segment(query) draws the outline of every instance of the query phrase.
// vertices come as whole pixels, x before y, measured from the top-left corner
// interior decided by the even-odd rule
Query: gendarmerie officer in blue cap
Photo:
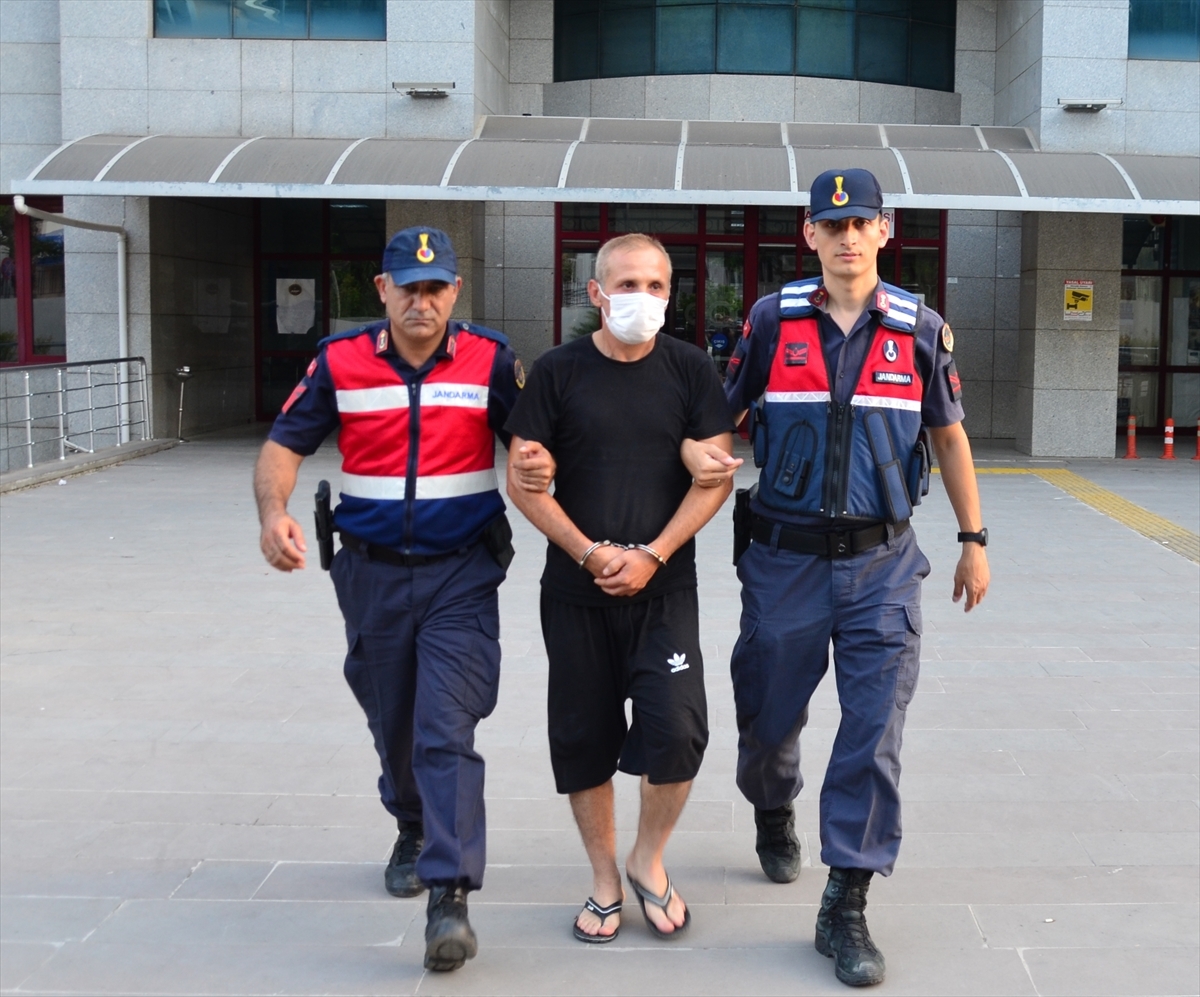
[[[899,755],[905,712],[917,684],[921,627],[920,590],[930,566],[918,546],[909,518],[927,488],[930,440],[961,531],[962,553],[954,576],[954,601],[965,595],[967,612],[985,596],[990,578],[970,444],[962,426],[961,390],[949,325],[912,293],[879,281],[875,262],[889,235],[879,183],[866,169],[823,172],[812,184],[804,238],[821,259],[822,277],[795,281],[755,303],[727,367],[726,396],[737,421],[748,411],[759,482],[737,503],[742,511],[734,530],[749,546],[734,551],[743,588],[741,630],[731,661],[739,732],[738,786],[756,809],[757,849],[764,872],[777,883],[795,880],[802,860],[792,803],[802,789],[799,742],[810,698],[827,669],[831,639],[842,716],[820,797],[821,861],[831,869],[816,924],[816,949],[834,959],[837,978],[855,987],[883,981],[886,961],[867,932],[865,898],[873,873],[891,874],[900,847]],[[684,459],[699,482],[718,483],[741,462],[692,442],[684,445]]]
[[[268,562],[284,572],[304,568],[307,550],[301,525],[286,512],[301,462],[336,428],[343,460],[341,496],[331,524],[342,540],[330,567],[349,641],[344,673],[368,720],[381,765],[379,787],[383,805],[398,822],[399,835],[385,873],[386,889],[395,896],[414,897],[429,888],[425,968],[451,971],[476,954],[477,942],[468,920],[467,892],[481,888],[485,865],[484,761],[474,748],[474,727],[496,704],[500,663],[497,591],[512,557],[511,536],[494,472],[495,437],[510,443],[504,427],[525,378],[502,333],[450,317],[462,285],[450,237],[436,228],[415,227],[398,232],[387,245],[376,284],[387,318],[328,338],[276,419],[255,471],[255,490],[262,527],[261,548]],[[331,533],[321,562],[332,552]],[[324,516],[318,503],[318,538]]]

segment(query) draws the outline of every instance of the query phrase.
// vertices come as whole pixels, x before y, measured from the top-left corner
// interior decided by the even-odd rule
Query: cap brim
[[[882,212],[882,208],[874,209],[865,206],[849,205],[841,208],[833,207],[814,212],[810,211],[810,219],[814,221],[823,220],[837,220],[854,217],[870,220],[879,216]]]
[[[394,284],[401,285],[426,281],[440,281],[448,283],[454,283],[457,277],[455,273],[447,269],[435,266],[423,265],[419,267],[391,271],[390,275]]]

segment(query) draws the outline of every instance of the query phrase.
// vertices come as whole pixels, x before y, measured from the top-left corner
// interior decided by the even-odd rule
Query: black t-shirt
[[[720,380],[708,355],[691,345],[659,333],[653,350],[639,361],[623,362],[604,357],[589,335],[550,350],[537,361],[505,427],[512,434],[544,445],[556,459],[555,498],[575,525],[591,540],[651,544],[674,515],[691,485],[691,477],[678,456],[683,438],[705,439],[734,429]],[[593,575],[551,542],[541,583],[560,601],[588,605],[608,605],[617,600],[596,586]],[[689,539],[638,595],[621,601],[644,599],[696,585],[694,542]]]

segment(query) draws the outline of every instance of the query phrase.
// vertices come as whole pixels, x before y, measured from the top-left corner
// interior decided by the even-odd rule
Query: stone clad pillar
[[[1115,450],[1122,216],[1113,214],[1025,213],[1022,222],[1022,243],[1016,432],[1017,450],[1035,456],[1113,458]],[[1094,296],[1091,322],[1064,319],[1064,284],[1068,280],[1094,280]]]

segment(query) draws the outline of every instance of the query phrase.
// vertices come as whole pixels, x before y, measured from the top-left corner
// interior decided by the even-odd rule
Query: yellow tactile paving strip
[[[1049,468],[988,467],[975,469],[977,474],[1030,474],[1039,477],[1123,525],[1196,563],[1200,563],[1200,536],[1122,497],[1067,469]]]

